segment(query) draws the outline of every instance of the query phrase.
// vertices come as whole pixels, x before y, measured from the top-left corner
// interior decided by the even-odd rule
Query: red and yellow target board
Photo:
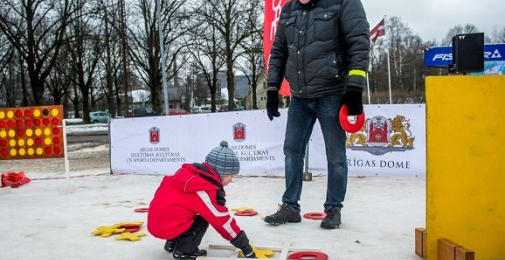
[[[56,106],[47,106],[29,107],[0,109],[0,160],[24,159],[47,158],[60,158],[64,156],[63,127],[63,121],[62,105]]]

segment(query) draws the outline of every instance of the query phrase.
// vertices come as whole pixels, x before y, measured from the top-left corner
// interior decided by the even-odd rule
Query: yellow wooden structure
[[[442,239],[449,239],[475,252],[475,259],[505,259],[505,76],[439,76],[426,78],[427,161],[426,248],[425,260],[437,260],[437,240]]]

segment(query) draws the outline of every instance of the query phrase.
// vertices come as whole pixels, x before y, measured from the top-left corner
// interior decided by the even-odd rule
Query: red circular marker
[[[54,147],[54,153],[56,154],[60,154],[61,152],[61,148],[59,147]]]
[[[43,124],[46,126],[48,126],[50,124],[50,120],[48,118],[44,118],[43,120]]]
[[[364,109],[361,114],[357,116],[356,122],[354,123],[349,122],[348,117],[348,109],[346,105],[344,104],[341,108],[339,115],[339,120],[342,127],[345,131],[351,133],[356,133],[363,127],[364,123],[365,116]]]
[[[325,218],[326,214],[327,213],[321,212],[310,212],[305,214],[304,213],[303,217],[308,219],[321,220]]]
[[[144,212],[148,212],[149,210],[149,208],[138,208],[133,211],[141,213]]]
[[[35,119],[34,122],[35,127],[36,126],[40,126],[41,124],[41,120],[39,119]]]
[[[53,127],[52,132],[54,135],[57,135],[61,132],[60,131],[58,128],[54,128]]]
[[[1,151],[1,155],[3,156],[7,156],[8,155],[8,151],[6,149],[2,149]]]
[[[58,118],[54,118],[51,120],[51,124],[54,125],[58,125],[59,123],[59,119]]]
[[[132,227],[121,227],[126,229],[122,232],[128,232],[132,233],[136,232],[140,230],[140,227],[139,226],[136,226]]]
[[[31,117],[32,113],[31,110],[25,110],[24,114],[26,118],[27,117]]]
[[[17,127],[22,127],[23,125],[23,121],[21,120],[16,120],[16,123]]]
[[[24,135],[24,131],[22,129],[18,129],[17,131],[17,135],[20,137],[22,137]]]
[[[30,119],[26,119],[25,121],[25,125],[28,127],[30,127],[32,125],[32,121]]]
[[[56,144],[60,144],[61,140],[60,138],[56,137],[53,138],[53,143]]]
[[[23,112],[20,110],[18,110],[15,112],[15,116],[18,117],[22,117],[23,116]]]
[[[328,255],[325,254],[320,252],[302,251],[303,252],[298,252],[290,254],[288,257],[288,259],[298,260],[300,259],[304,259],[323,260],[328,260]]]
[[[15,126],[15,122],[11,120],[10,119],[7,123],[8,127],[13,128]]]
[[[0,128],[4,128],[6,125],[7,124],[3,121],[0,121]]]
[[[52,151],[51,147],[46,147],[44,150],[46,155],[48,155],[52,153]]]
[[[140,230],[140,226],[137,224],[131,224],[125,223],[127,224],[120,224],[122,225],[118,228],[123,228],[126,229],[122,232],[128,232],[132,233],[136,232]]]
[[[0,146],[5,147],[7,146],[7,141],[3,139],[1,140],[0,141]]]
[[[258,212],[256,211],[236,211],[234,214],[234,215],[239,216],[254,216],[258,214]]]

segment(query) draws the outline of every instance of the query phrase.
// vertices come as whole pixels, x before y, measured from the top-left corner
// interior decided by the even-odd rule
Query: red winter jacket
[[[172,176],[165,176],[149,206],[147,227],[150,233],[155,237],[166,240],[172,240],[187,230],[193,223],[193,217],[200,214],[214,229],[220,233],[223,238],[229,241],[235,238],[241,230],[233,217],[229,214],[229,210],[224,204],[224,194],[219,187],[202,177],[204,175],[209,177],[222,185],[221,180],[217,172],[207,163],[199,165],[202,169],[200,169],[191,164],[183,164],[181,168]],[[220,205],[215,197],[221,198]]]

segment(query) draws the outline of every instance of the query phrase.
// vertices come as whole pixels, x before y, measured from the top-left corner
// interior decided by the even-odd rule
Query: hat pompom
[[[205,162],[212,166],[217,172],[218,174],[222,176],[238,174],[240,169],[240,165],[238,157],[232,149],[228,148],[228,143],[225,141],[221,141],[218,147],[214,148],[205,158]]]

